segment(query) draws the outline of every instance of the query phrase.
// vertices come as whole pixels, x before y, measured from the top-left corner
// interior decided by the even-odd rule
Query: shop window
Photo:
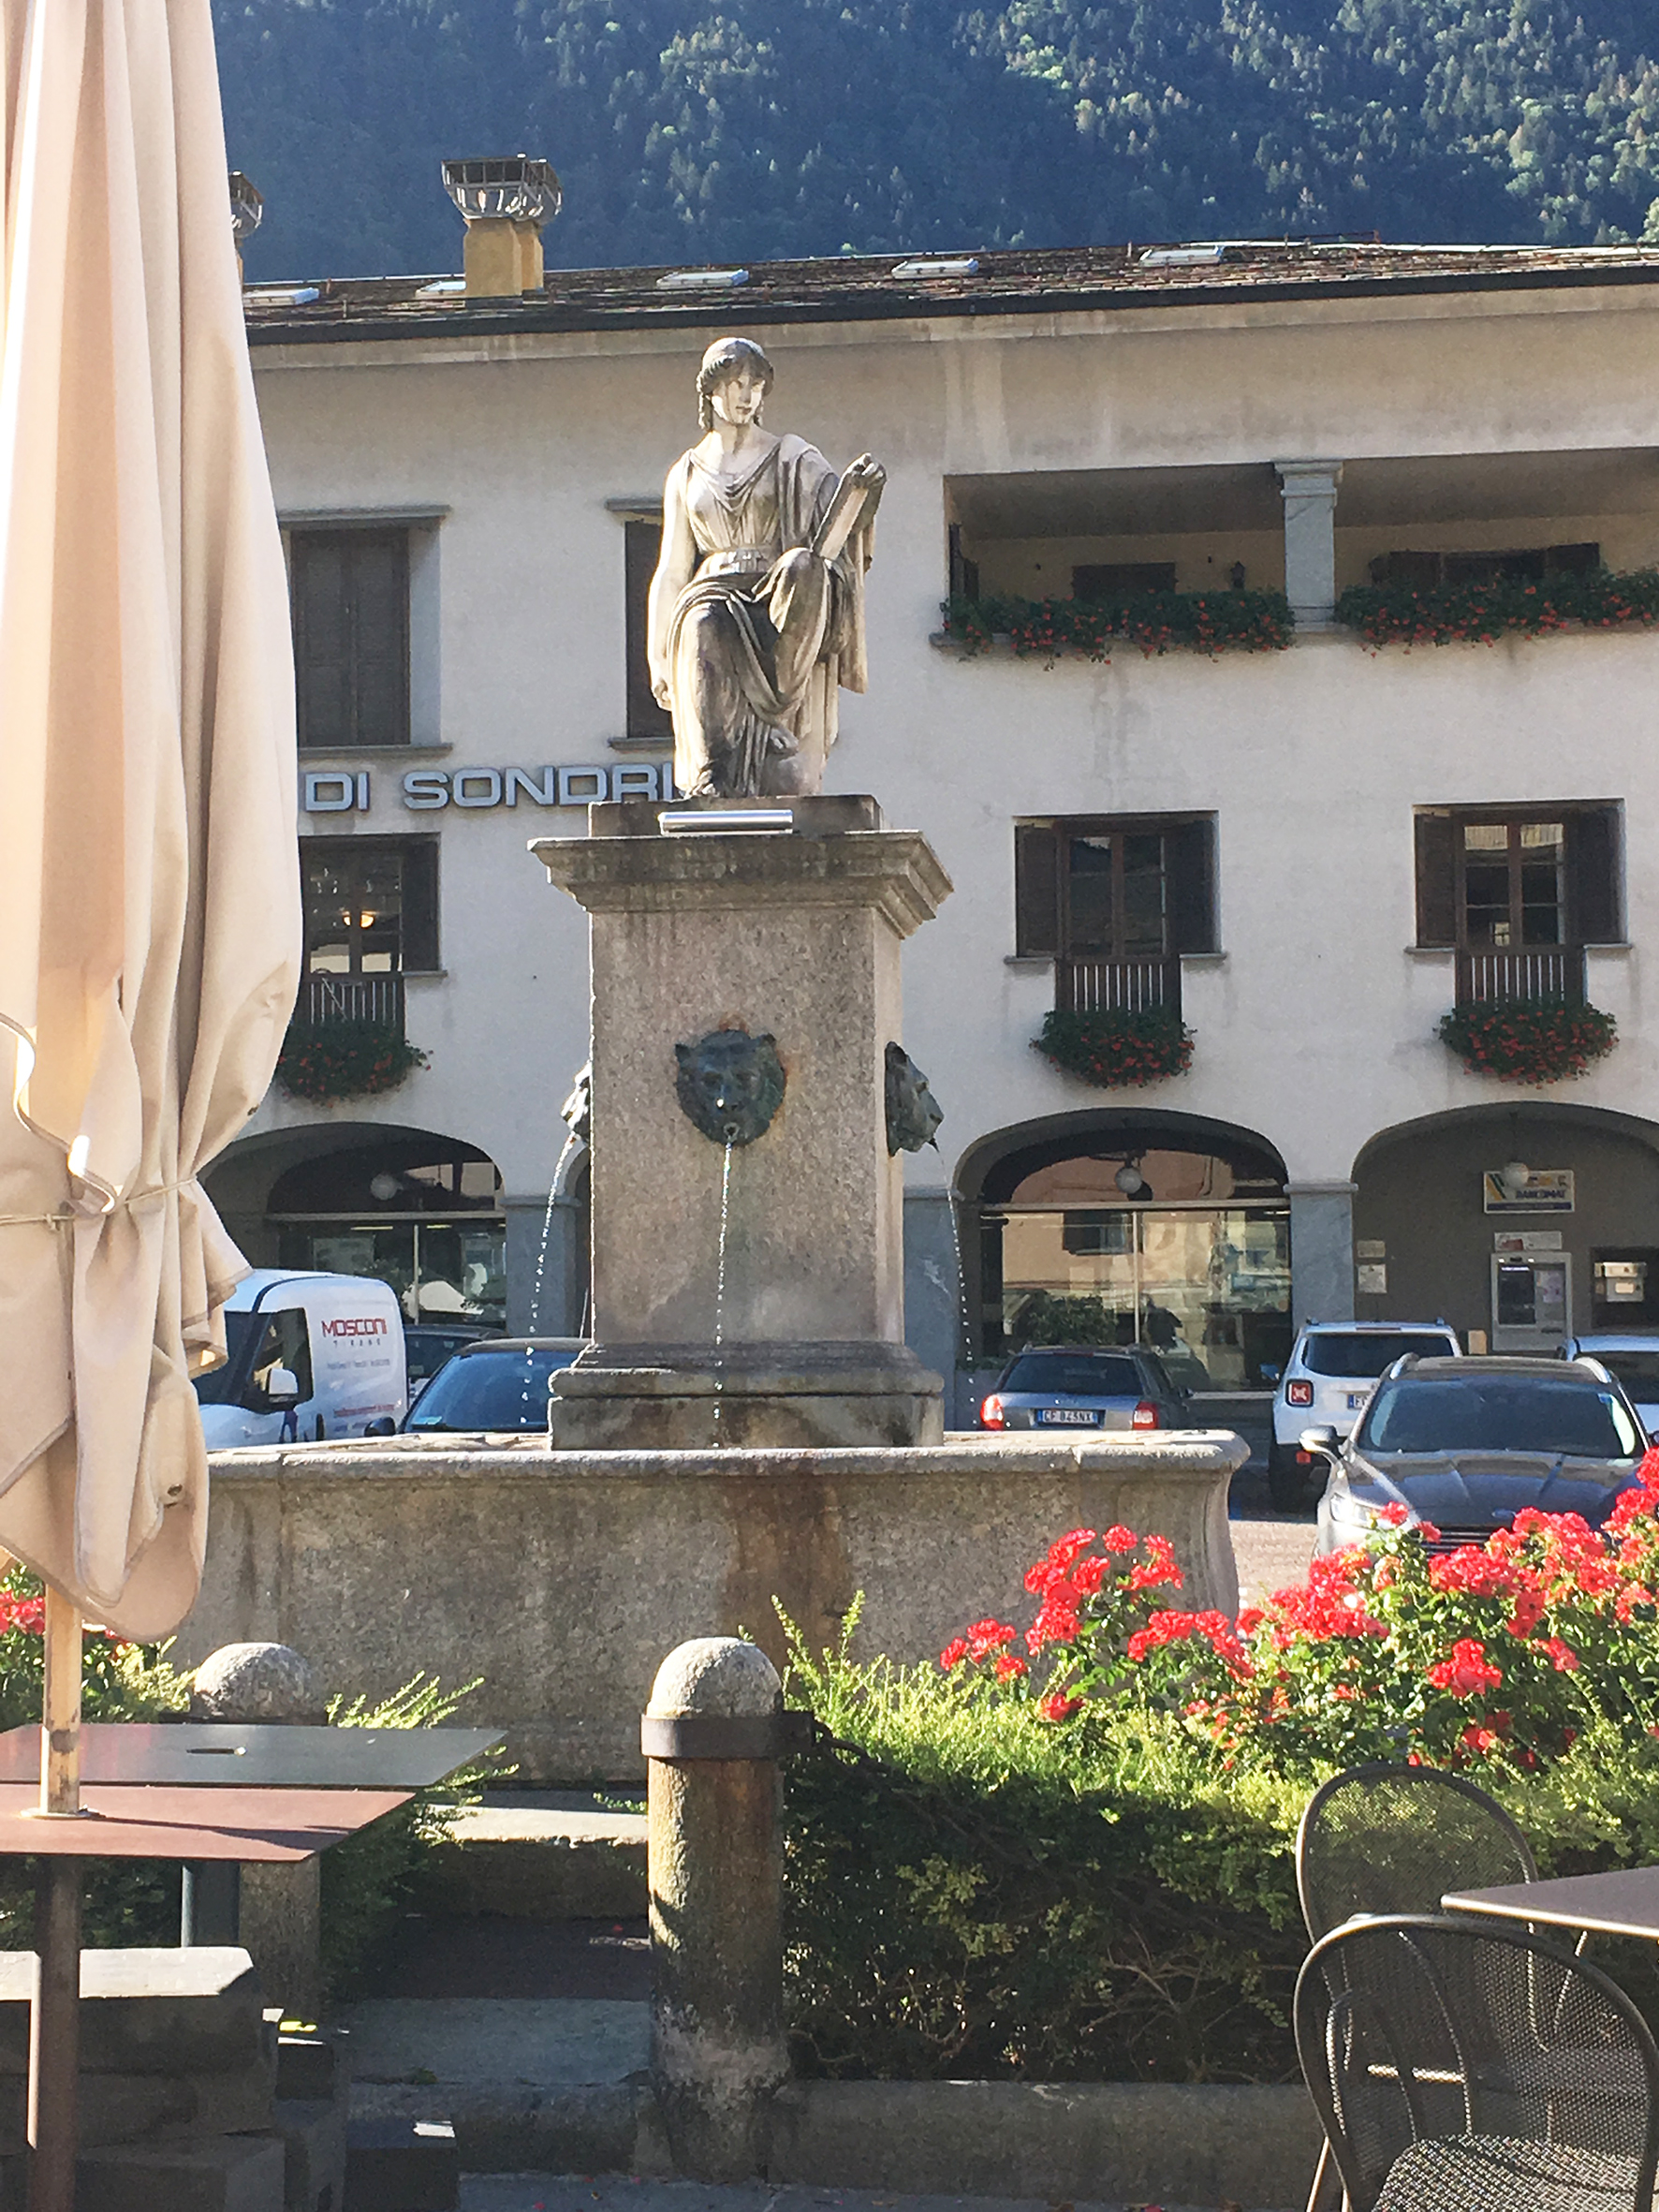
[[[1602,565],[1599,542],[1586,542],[1533,548],[1468,552],[1390,552],[1370,562],[1370,580],[1375,585],[1402,584],[1417,589],[1432,589],[1444,584],[1489,584],[1501,582],[1540,582],[1551,576],[1590,574]]]
[[[1112,600],[1152,593],[1173,591],[1176,587],[1176,565],[1172,562],[1082,564],[1072,568],[1072,597],[1079,600]]]
[[[672,745],[672,719],[652,694],[647,652],[649,587],[658,561],[661,537],[661,520],[631,520],[624,523],[626,695],[626,735],[633,741],[656,741],[666,747]]]
[[[1139,962],[1166,960],[1215,949],[1214,818],[1208,817],[1076,818],[1016,826],[1016,951],[1021,955],[1055,957],[1060,962]]]
[[[300,746],[312,750],[407,745],[410,741],[409,531],[404,527],[292,529],[288,542]]]
[[[1618,858],[1618,807],[1608,804],[1525,809],[1420,809],[1415,817],[1417,942],[1519,964],[1523,956],[1620,940],[1622,927]]]

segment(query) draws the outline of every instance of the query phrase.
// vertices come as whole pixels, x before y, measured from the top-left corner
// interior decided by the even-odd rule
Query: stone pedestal
[[[810,798],[791,801],[786,830],[662,833],[658,816],[699,811],[634,801],[590,808],[587,838],[536,841],[532,849],[592,917],[594,1135],[592,1156],[594,1347],[556,1379],[550,1431],[555,1443],[605,1447],[927,1442],[942,1435],[941,1383],[903,1346],[902,1172],[885,1140],[886,1044],[902,1040],[900,963],[902,941],[934,913],[951,884],[920,833],[887,830],[873,799]],[[676,1096],[676,1047],[732,1026],[773,1037],[787,1077],[783,1103],[763,1136],[731,1150],[724,1299],[719,1300],[723,1150],[686,1117]],[[708,803],[709,815],[774,811],[765,801]]]

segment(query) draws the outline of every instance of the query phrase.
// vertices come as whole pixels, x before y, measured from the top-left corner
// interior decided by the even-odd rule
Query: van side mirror
[[[300,1403],[301,1393],[298,1379],[291,1370],[279,1366],[271,1371],[265,1390],[266,1402],[273,1409],[285,1409]]]
[[[396,1423],[390,1417],[383,1416],[367,1422],[362,1432],[365,1438],[391,1437],[396,1434]]]
[[[1334,1426],[1322,1424],[1306,1428],[1299,1433],[1299,1445],[1301,1450],[1319,1454],[1333,1460],[1340,1455],[1340,1440]]]

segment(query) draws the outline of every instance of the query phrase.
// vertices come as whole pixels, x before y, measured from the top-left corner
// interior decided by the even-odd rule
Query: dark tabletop
[[[1631,1868],[1506,1885],[1475,1891],[1447,1894],[1441,1901],[1446,1910],[1604,1933],[1659,1939],[1659,1866]]]
[[[434,1727],[389,1730],[226,1723],[84,1723],[81,1732],[82,1782],[268,1790],[292,1788],[312,1791],[352,1789],[409,1791],[434,1785],[501,1741],[501,1730]],[[30,1722],[0,1734],[0,1783],[38,1783],[40,1727]]]
[[[81,1817],[39,1817],[37,1784],[0,1781],[0,1853],[130,1859],[289,1864],[310,1857],[407,1802],[407,1792],[383,1790],[225,1789],[209,1791],[104,1784],[85,1787]]]

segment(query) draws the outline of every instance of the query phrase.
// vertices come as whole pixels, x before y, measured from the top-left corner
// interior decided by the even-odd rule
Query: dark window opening
[[[661,524],[653,520],[637,520],[624,523],[626,695],[626,735],[636,741],[660,741],[665,747],[672,745],[671,715],[657,702],[652,691],[647,653],[649,589],[660,553]]]
[[[1390,552],[1371,561],[1370,577],[1373,585],[1401,584],[1422,590],[1445,584],[1488,584],[1500,582],[1541,582],[1551,576],[1589,574],[1601,567],[1601,548],[1596,541],[1543,547],[1475,552]]]
[[[965,554],[962,549],[962,532],[960,524],[952,524],[947,526],[948,594],[952,598],[976,599],[980,596],[980,575],[978,563]]]
[[[301,841],[305,966],[296,1019],[305,1024],[373,1020],[402,1030],[404,1016],[403,977],[438,968],[437,840],[313,836]]]
[[[1083,1010],[1179,1003],[1179,955],[1215,950],[1214,819],[1209,817],[1064,820],[1016,825],[1016,951],[1020,955],[1056,958],[1057,1003]]]
[[[1606,804],[1524,809],[1420,809],[1415,819],[1417,943],[1455,950],[1460,956],[1459,998],[1583,996],[1583,946],[1621,941],[1618,807]]]
[[[409,744],[409,542],[406,529],[318,529],[292,531],[289,542],[291,607],[296,669],[299,745],[306,750]]]
[[[1172,562],[1079,564],[1072,568],[1072,595],[1075,599],[1101,601],[1176,590],[1176,565]]]

